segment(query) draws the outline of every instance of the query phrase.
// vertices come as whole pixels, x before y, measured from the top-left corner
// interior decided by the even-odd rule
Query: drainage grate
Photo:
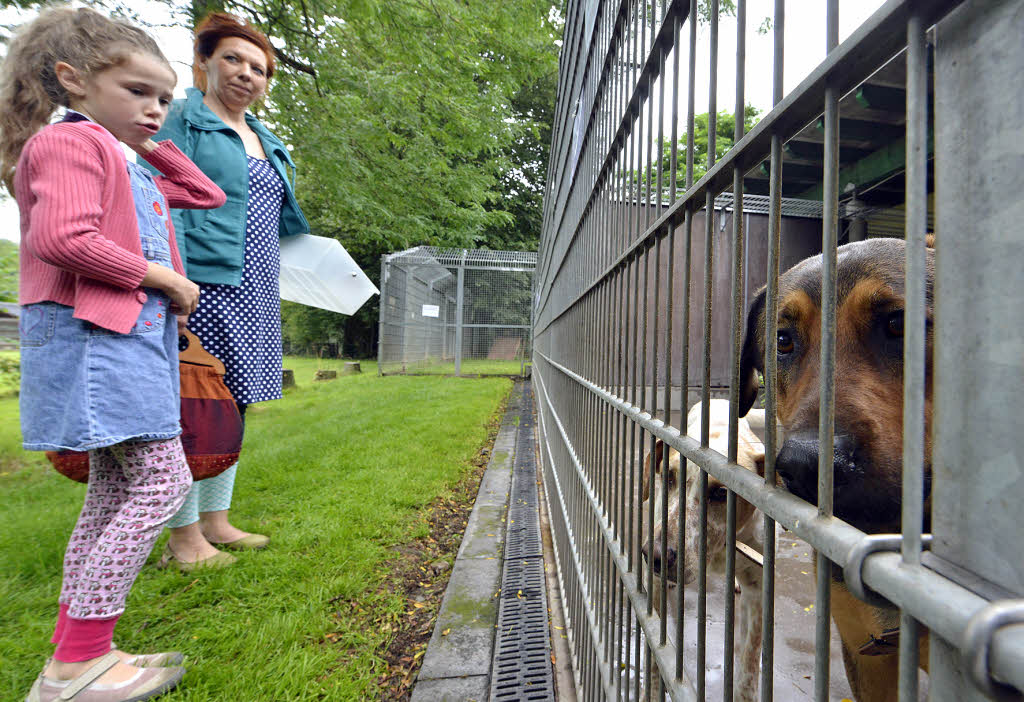
[[[519,411],[520,421],[517,437],[508,518],[498,622],[492,668],[490,698],[492,702],[508,700],[555,700],[554,682],[550,657],[551,651],[547,602],[539,516],[533,425],[532,400],[529,384],[525,382]]]

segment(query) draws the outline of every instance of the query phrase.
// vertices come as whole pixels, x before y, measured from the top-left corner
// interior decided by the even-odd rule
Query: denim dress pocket
[[[57,310],[54,303],[43,302],[21,306],[19,320],[19,339],[22,347],[40,347],[49,342],[53,337]]]

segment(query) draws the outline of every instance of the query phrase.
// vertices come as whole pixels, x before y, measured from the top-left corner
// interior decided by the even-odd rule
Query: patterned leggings
[[[179,437],[167,440],[153,441],[130,441],[90,451],[90,465],[88,487],[84,506],[71,536],[65,556],[60,604],[67,605],[67,614],[74,619],[100,619],[114,617],[123,612],[128,593],[166,523],[182,504],[192,482]]]

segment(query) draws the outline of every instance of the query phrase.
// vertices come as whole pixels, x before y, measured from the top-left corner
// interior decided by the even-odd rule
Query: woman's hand
[[[143,286],[156,288],[164,291],[171,298],[170,311],[178,314],[187,316],[194,312],[198,304],[200,290],[196,284],[169,268],[155,263],[150,262],[145,276],[142,281]]]

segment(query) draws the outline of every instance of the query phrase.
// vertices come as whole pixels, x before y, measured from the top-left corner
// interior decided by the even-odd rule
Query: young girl
[[[187,315],[197,307],[198,287],[185,278],[167,208],[213,208],[224,204],[225,195],[170,142],[152,142],[166,117],[176,76],[154,41],[144,31],[85,9],[46,10],[10,43],[0,80],[0,176],[19,204],[21,215],[20,280],[22,382],[20,400],[24,448],[31,450],[89,450],[90,470],[86,499],[66,551],[54,642],[57,649],[27,696],[29,701],[108,702],[149,699],[175,686],[185,672],[182,667],[158,667],[182,662],[180,653],[135,656],[115,649],[111,638],[129,591],[165,523],[179,508],[192,482],[180,443],[176,314]],[[124,157],[123,142],[164,174],[156,178]],[[70,108],[62,122],[47,124],[58,106]]]

